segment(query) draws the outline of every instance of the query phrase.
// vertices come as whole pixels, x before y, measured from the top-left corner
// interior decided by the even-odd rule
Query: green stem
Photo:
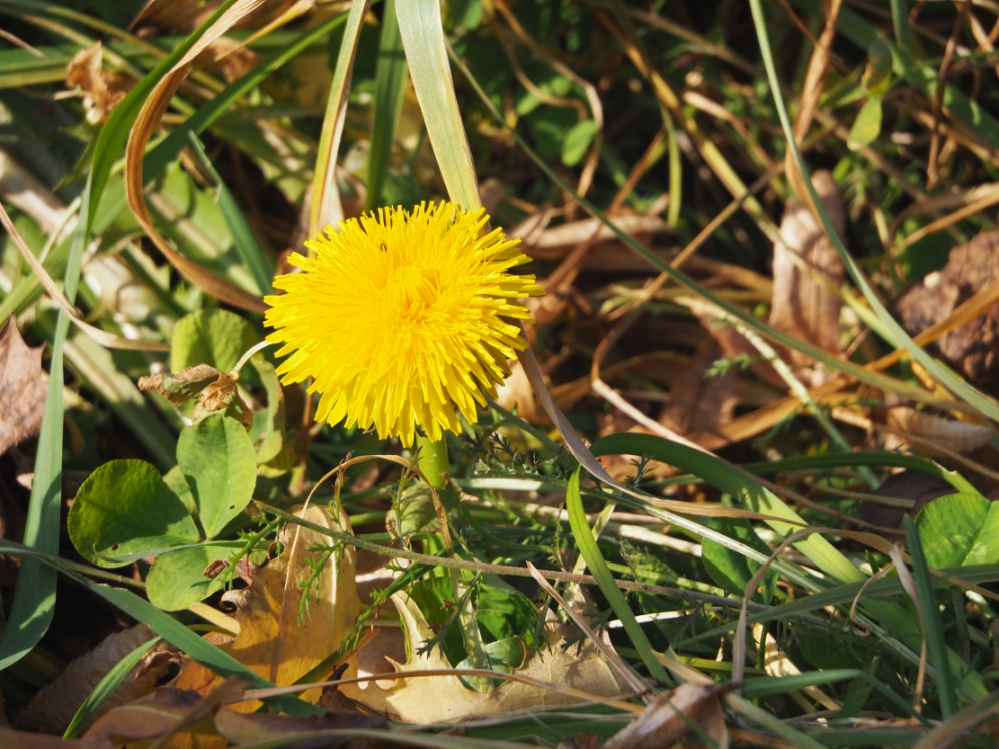
[[[446,439],[443,435],[440,440],[434,441],[425,436],[417,435],[416,442],[419,449],[418,467],[430,485],[436,489],[443,489],[446,483],[445,476],[449,469],[449,460]]]

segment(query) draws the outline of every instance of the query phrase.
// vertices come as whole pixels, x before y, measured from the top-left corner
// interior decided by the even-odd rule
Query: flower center
[[[428,316],[434,309],[441,296],[441,281],[439,272],[435,269],[414,265],[401,265],[390,269],[384,290],[384,308],[390,320],[398,324],[412,326],[426,323]]]

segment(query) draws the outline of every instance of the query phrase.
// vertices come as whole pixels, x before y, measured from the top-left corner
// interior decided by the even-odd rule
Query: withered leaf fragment
[[[43,347],[31,348],[26,345],[20,335],[12,315],[0,331],[0,454],[23,440],[39,434],[47,391],[47,383],[41,364]]]
[[[725,724],[723,711],[718,695],[731,687],[730,685],[685,683],[668,694],[668,699],[654,701],[632,722],[604,743],[605,749],[655,749],[672,746],[685,736],[693,732],[693,724],[699,726],[712,740],[716,746],[726,749],[729,744],[729,735]]]
[[[180,405],[197,395],[214,383],[218,383],[223,377],[231,379],[216,368],[206,364],[199,364],[174,374],[168,373],[161,373],[143,377],[139,379],[138,386],[140,390],[152,390],[159,393],[176,405]]]

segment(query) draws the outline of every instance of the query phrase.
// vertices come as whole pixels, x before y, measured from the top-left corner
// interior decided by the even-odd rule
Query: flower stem
[[[419,449],[419,455],[418,466],[429,484],[436,489],[443,489],[446,482],[444,477],[449,469],[449,460],[446,439],[443,435],[440,440],[432,440],[425,436],[417,435],[416,442]]]

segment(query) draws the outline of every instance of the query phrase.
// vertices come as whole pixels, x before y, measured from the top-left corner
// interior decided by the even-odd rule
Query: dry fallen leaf
[[[40,429],[47,389],[47,381],[41,366],[43,347],[31,348],[26,345],[20,335],[12,315],[0,331],[0,454],[23,440],[36,435]]]
[[[707,377],[706,374],[715,361],[723,357],[722,348],[714,338],[707,338],[698,347],[693,356],[672,382],[668,398],[660,415],[659,422],[683,436],[700,432],[713,432],[731,421],[738,399],[736,395],[737,369],[731,369],[719,376]]]
[[[75,660],[51,683],[41,689],[17,719],[17,728],[48,733],[62,734],[69,725],[77,710],[100,680],[123,658],[137,647],[153,638],[153,633],[146,625],[141,624],[127,630],[110,635],[89,653]],[[163,662],[159,666],[146,670],[138,679],[134,669],[108,699],[96,714],[98,718],[112,709],[149,694],[166,672],[169,663]]]
[[[772,310],[769,321],[774,328],[788,332],[800,340],[834,353],[840,350],[839,298],[816,279],[822,279],[833,288],[840,288],[845,277],[845,269],[825,231],[807,206],[795,200],[788,200],[780,228],[783,241],[774,246]],[[845,211],[840,193],[830,172],[821,169],[812,176],[813,184],[837,232],[842,236],[845,228]],[[790,360],[798,365],[810,365],[812,360],[797,352],[790,351]]]
[[[702,727],[720,749],[728,749],[729,737],[721,704],[718,695],[727,685],[685,683],[667,695],[667,699],[651,703],[636,719],[604,743],[604,749],[657,749],[671,746],[688,734],[694,733],[687,719]],[[682,712],[688,719],[681,717]]]
[[[366,682],[366,689],[357,684],[344,684],[339,687],[340,693],[377,713],[385,713],[400,721],[420,724],[452,721],[475,715],[487,715],[528,708],[545,708],[579,703],[582,698],[556,690],[510,680],[487,694],[472,691],[455,675],[413,677],[395,680],[387,690],[375,682]],[[530,656],[516,673],[552,685],[580,690],[599,697],[621,696],[622,691],[610,667],[594,644],[588,640],[565,648],[567,638],[576,634],[575,628],[551,619],[544,628],[551,649]],[[400,673],[452,668],[438,647],[421,655],[416,654],[434,634],[415,602],[403,592],[393,596],[409,646],[410,657],[407,663],[401,665],[389,657],[384,657]],[[366,654],[354,653],[342,678],[355,678],[358,674],[358,660]]]
[[[999,230],[980,234],[969,242],[952,248],[946,266],[940,271],[929,274],[903,294],[896,303],[896,309],[906,330],[913,336],[948,317],[958,306],[986,287],[999,281],[999,265],[995,262],[999,248]],[[996,377],[999,373],[999,308],[994,307],[985,314],[941,336],[934,345],[940,353],[972,380]]]
[[[167,373],[160,373],[142,377],[138,380],[138,386],[141,391],[152,390],[158,392],[174,404],[180,405],[201,392],[213,383],[218,384],[226,375],[214,367],[206,364],[201,364],[185,369],[175,374]]]
[[[255,571],[249,588],[227,593],[224,599],[238,608],[234,616],[240,626],[240,634],[233,640],[215,643],[243,664],[278,686],[290,685],[335,651],[344,637],[351,631],[359,613],[359,603],[354,582],[356,559],[353,547],[345,547],[342,552],[334,554],[311,593],[305,614],[299,619],[300,606],[304,592],[301,586],[313,573],[306,560],[321,561],[321,554],[310,549],[333,544],[329,537],[292,525],[283,532],[284,552],[279,558]],[[222,680],[195,661],[185,660],[174,686],[183,689],[194,689],[204,695]],[[328,528],[336,527],[325,507],[311,506],[305,512],[305,519]],[[322,693],[316,688],[300,695],[307,701],[316,703]],[[235,708],[249,713],[259,707],[259,702],[243,702]],[[339,529],[350,528],[344,515]]]

